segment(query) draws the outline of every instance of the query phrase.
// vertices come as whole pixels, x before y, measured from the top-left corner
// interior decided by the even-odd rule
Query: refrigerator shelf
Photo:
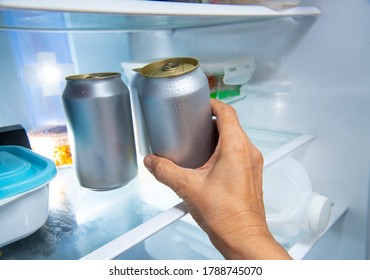
[[[142,198],[147,203],[164,212],[142,224],[140,226],[85,256],[81,259],[110,259],[115,258],[136,245],[140,242],[148,238],[167,226],[184,217],[188,212],[183,202],[181,202],[177,196],[163,194],[154,196],[149,194]],[[250,128],[244,128],[253,142],[260,150],[264,156],[264,167],[278,160],[296,149],[313,140],[315,136],[309,135],[300,135],[283,133],[267,131]],[[167,210],[169,204],[178,202],[178,204]],[[188,215],[187,220],[193,220]]]
[[[172,190],[158,182],[145,168],[139,161],[139,175],[127,185],[119,189],[106,192],[96,192],[80,187],[77,181],[73,167],[59,169],[57,177],[50,184],[50,207],[48,220],[38,231],[28,237],[8,245],[0,249],[0,259],[110,259],[118,256],[169,225],[180,219],[188,213],[182,202]],[[283,157],[298,148],[312,141],[314,137],[310,135],[302,135],[267,131],[250,128],[244,128],[254,143],[263,153],[265,160],[265,166]]]
[[[71,30],[124,30],[152,30],[185,28],[216,25],[282,17],[318,16],[321,12],[318,8],[310,6],[301,6],[280,10],[274,10],[263,6],[237,5],[218,5],[195,3],[183,3],[134,0],[125,1],[115,0],[96,1],[82,0],[69,0],[61,1],[39,0],[30,1],[24,0],[0,0],[0,27],[4,29],[19,30],[47,30],[52,31]]]
[[[168,226],[156,234],[116,258],[122,260],[137,258],[140,254],[145,255],[141,258],[162,260],[171,259],[220,260],[224,259],[220,253],[216,250],[210,241],[206,233],[202,231],[190,215],[186,216]],[[347,207],[341,204],[332,204],[332,212],[329,223],[326,230],[322,233],[318,234],[303,232],[297,236],[285,241],[276,235],[275,237],[288,252],[293,259],[297,260],[305,258],[306,256],[315,245],[325,234],[330,229],[331,229],[338,220],[343,217],[347,210]],[[99,258],[100,256],[97,255],[93,257]],[[86,259],[93,256],[89,255]]]

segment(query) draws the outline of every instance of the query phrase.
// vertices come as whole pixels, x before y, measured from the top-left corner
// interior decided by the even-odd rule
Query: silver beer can
[[[111,190],[125,185],[136,176],[138,171],[129,92],[127,87],[121,79],[120,73],[93,73],[66,77],[67,82],[62,97],[67,120],[68,130],[71,136],[72,155],[78,179],[81,186],[95,190]]]
[[[208,81],[205,75],[199,67],[199,63],[196,59],[190,58],[171,58],[155,62],[149,64],[140,69],[142,77],[138,87],[138,92],[151,149],[153,153],[171,160],[182,167],[195,168],[202,166],[210,157],[214,151],[216,143],[215,133],[213,124]]]

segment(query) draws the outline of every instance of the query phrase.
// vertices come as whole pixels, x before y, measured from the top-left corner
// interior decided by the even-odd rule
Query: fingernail
[[[148,170],[148,171],[152,172],[151,166],[152,164],[152,158],[149,156],[145,156],[144,160],[144,164],[145,166]]]

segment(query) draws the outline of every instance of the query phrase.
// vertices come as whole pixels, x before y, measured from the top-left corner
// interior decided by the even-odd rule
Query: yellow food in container
[[[53,125],[43,126],[34,129],[28,132],[28,135],[32,149],[35,152],[48,158],[52,159],[57,167],[66,167],[72,165],[72,156],[70,147],[68,139],[67,129],[65,124],[55,124]]]

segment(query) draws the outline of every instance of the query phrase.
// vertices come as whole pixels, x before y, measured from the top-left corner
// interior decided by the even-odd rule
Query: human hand
[[[208,235],[211,241],[224,257],[230,259],[286,259],[290,258],[286,251],[274,240],[267,226],[263,201],[262,184],[263,157],[259,151],[252,143],[241,127],[236,112],[232,107],[212,98],[211,102],[213,114],[216,118],[216,122],[219,134],[218,144],[213,155],[203,166],[196,169],[182,168],[171,161],[154,155],[149,155],[144,158],[144,164],[157,180],[168,186],[182,198],[192,216],[199,225]]]

